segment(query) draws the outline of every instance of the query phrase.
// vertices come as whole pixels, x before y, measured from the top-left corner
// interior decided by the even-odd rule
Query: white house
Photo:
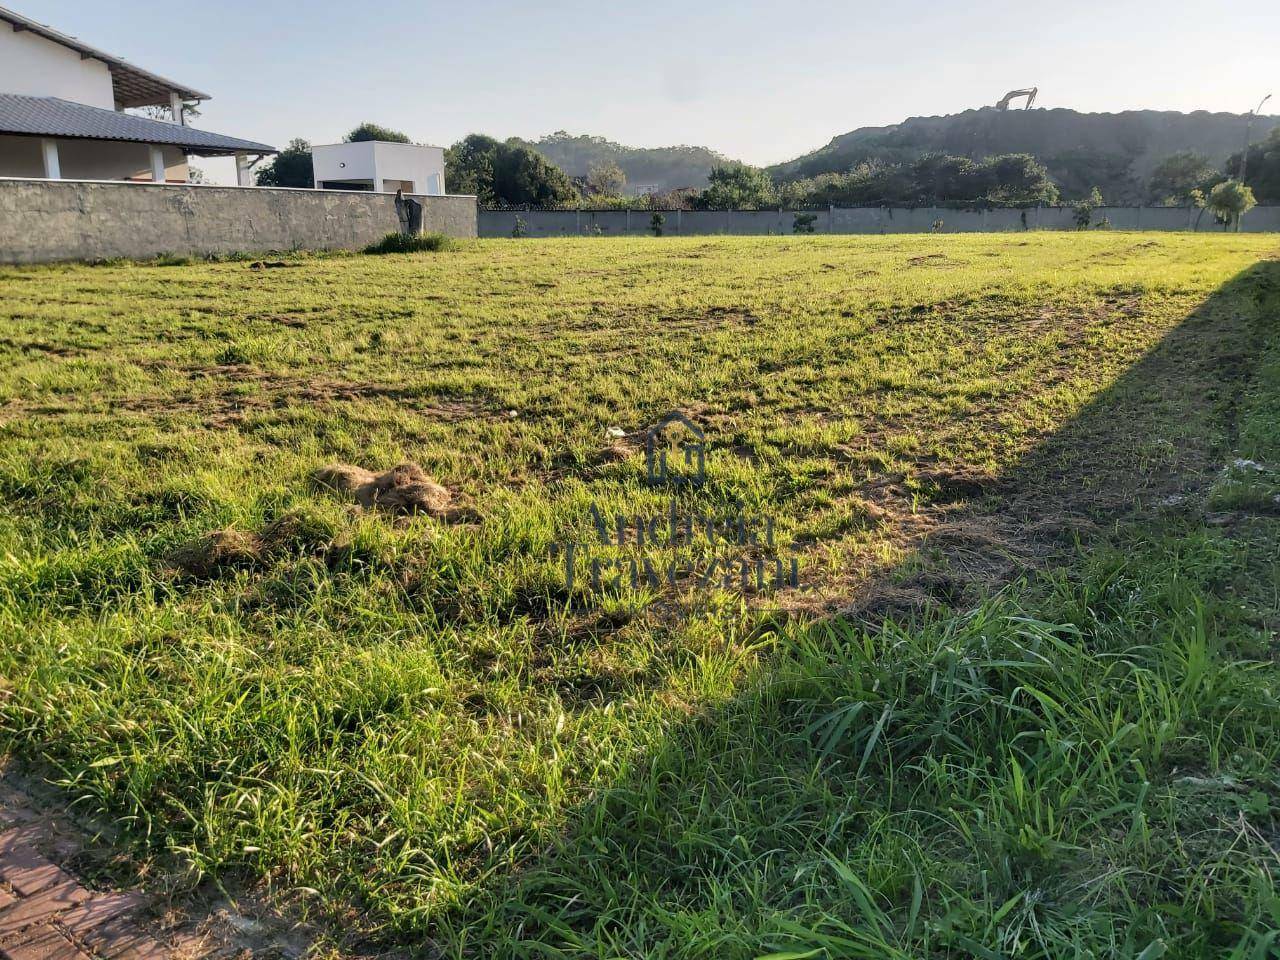
[[[250,186],[249,158],[277,152],[268,145],[187,127],[182,103],[208,100],[210,96],[147,71],[10,10],[0,6],[0,177],[129,180],[187,182],[189,156],[236,156],[239,184]],[[167,108],[172,122],[127,114],[125,109],[152,106]]]
[[[441,195],[445,193],[444,149],[435,146],[379,141],[356,142],[313,146],[312,151],[315,187],[319,189],[335,189],[382,192],[401,190],[408,194]]]

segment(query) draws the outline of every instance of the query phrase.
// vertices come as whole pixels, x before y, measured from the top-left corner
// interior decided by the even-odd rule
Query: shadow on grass
[[[1197,504],[1236,442],[1241,399],[1265,353],[1280,295],[1280,264],[1263,261],[1223,286],[1136,365],[998,480],[996,504],[954,512],[897,577],[915,577],[923,568],[960,581],[994,549],[1014,581],[970,607],[778,627],[772,654],[743,693],[669,729],[662,748],[636,761],[625,779],[573,813],[572,826],[545,855],[498,881],[448,936],[461,954],[481,943],[486,953],[656,957],[853,956],[1093,956],[1224,955],[1237,946],[1258,949],[1274,898],[1277,720],[1269,685],[1277,678],[1248,613],[1228,594],[1257,558],[1228,532],[1207,526]],[[1028,557],[1041,558],[1042,575],[1018,581],[1016,566]],[[1082,557],[1071,545],[1082,533],[1092,552]]]

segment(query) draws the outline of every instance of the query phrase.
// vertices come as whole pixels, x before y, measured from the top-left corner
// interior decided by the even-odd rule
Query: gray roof
[[[15,31],[28,31],[81,53],[81,59],[96,59],[106,64],[112,76],[116,102],[118,107],[134,107],[169,104],[169,91],[175,92],[185,100],[209,100],[209,95],[177,83],[140,68],[120,58],[88,45],[76,38],[65,34],[4,7],[0,7],[0,23],[8,22]]]
[[[275,147],[168,122],[160,121],[76,103],[58,98],[0,94],[0,134],[15,134],[51,137],[140,142],[149,144],[177,146],[197,155],[209,156],[241,152],[258,154],[277,153]]]

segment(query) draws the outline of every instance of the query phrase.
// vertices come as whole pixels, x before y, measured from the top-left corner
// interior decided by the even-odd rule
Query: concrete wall
[[[0,23],[0,92],[32,96],[50,96],[107,109],[115,109],[113,83],[107,64],[95,59],[82,59],[78,52],[26,30],[16,31],[7,23]]]
[[[801,212],[815,215],[814,233],[863,234],[930,232],[940,219],[940,232],[997,232],[1029,229],[1076,230],[1073,210],[1069,206],[1033,209],[954,210],[939,208],[842,208]],[[480,210],[477,218],[480,237],[512,237],[517,217],[522,221],[524,234],[531,237],[579,235],[650,235],[651,211],[506,211]],[[664,211],[663,235],[748,235],[793,234],[797,211]],[[1135,207],[1103,207],[1093,212],[1094,224],[1106,218],[1114,229],[1138,230],[1222,232],[1211,213],[1190,208]],[[1280,206],[1255,208],[1243,217],[1242,230],[1249,232],[1280,232]]]
[[[399,228],[393,195],[331,191],[55,180],[0,179],[0,263],[27,263],[115,258],[146,258],[162,254],[197,256],[279,250],[358,249]],[[475,197],[467,196],[422,197],[424,231],[473,238],[477,232]]]

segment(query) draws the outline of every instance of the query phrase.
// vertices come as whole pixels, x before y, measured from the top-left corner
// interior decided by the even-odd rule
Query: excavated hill
[[[890,162],[911,161],[925,153],[938,152],[975,158],[1004,153],[1031,153],[1044,163],[1066,197],[1079,196],[1097,185],[1109,201],[1142,202],[1149,173],[1162,158],[1180,151],[1195,151],[1217,166],[1243,147],[1246,119],[1245,114],[1141,110],[1112,113],[1083,113],[1068,109],[999,110],[987,107],[944,116],[914,117],[896,125],[860,128],[833,138],[824,148],[770,168],[770,173],[777,179],[794,179],[829,172],[844,172],[857,163],[876,159]],[[1259,140],[1280,123],[1280,116],[1260,116],[1254,122],[1252,135]]]

